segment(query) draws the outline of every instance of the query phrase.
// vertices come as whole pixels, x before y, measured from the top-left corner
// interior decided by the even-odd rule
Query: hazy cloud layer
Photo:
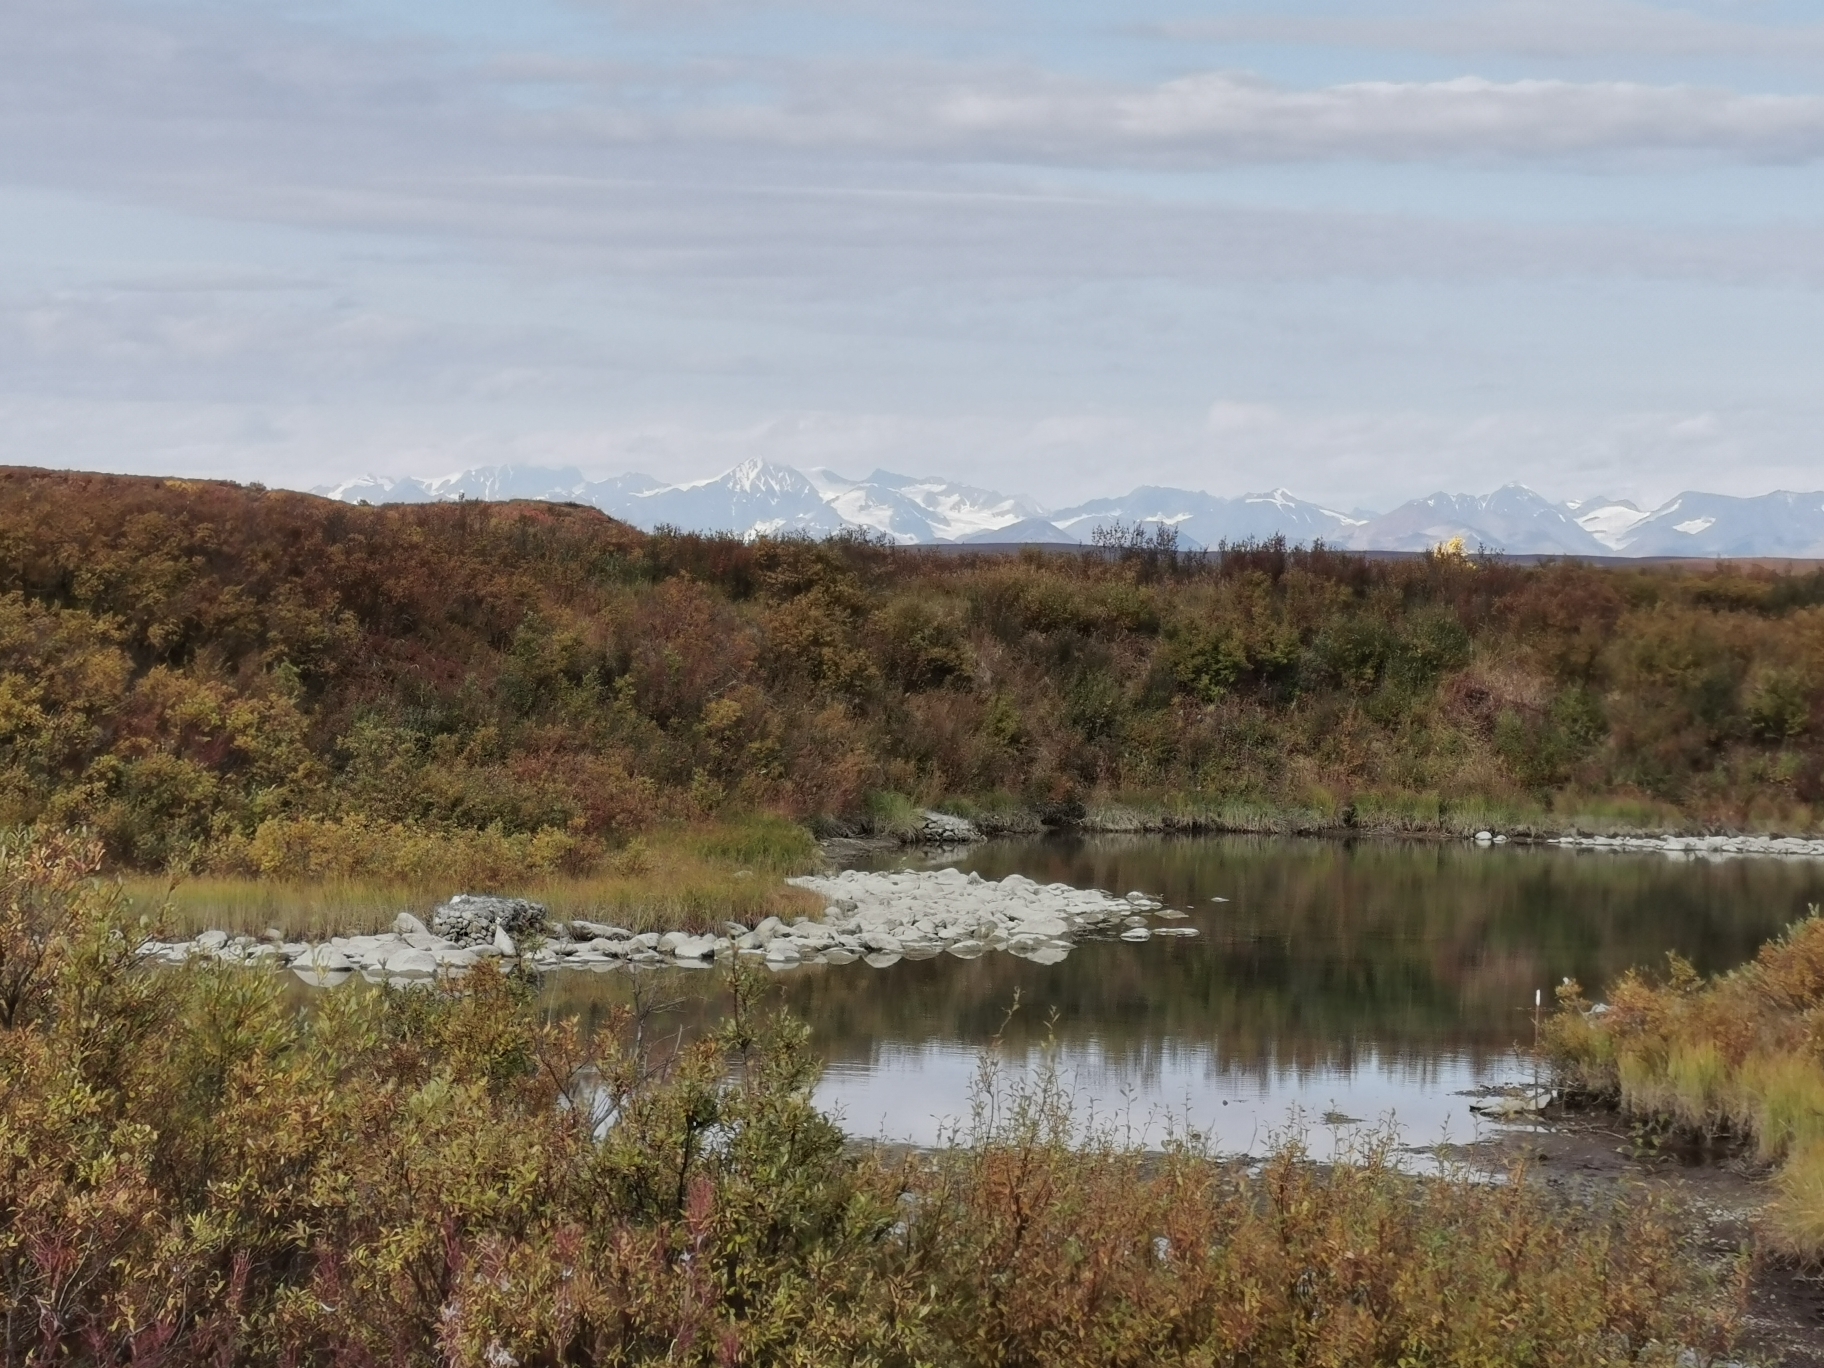
[[[1746,22],[1747,15],[1769,16],[1772,6],[1671,7],[1626,0],[1500,0],[1496,3],[1446,3],[1417,6],[1378,5],[1379,14],[1365,14],[1359,6],[1350,14],[1246,13],[1167,21],[1156,26],[1163,35],[1204,43],[1264,43],[1353,47],[1465,57],[1508,56],[1548,60],[1742,57],[1778,63],[1813,62],[1824,57],[1824,25],[1815,20]]]
[[[16,0],[0,9],[0,407],[8,419],[0,459],[233,472],[314,484],[372,465],[427,474],[492,459],[703,476],[752,453],[809,464],[993,470],[1012,489],[1055,477],[1083,496],[1145,480],[1252,489],[1266,471],[1320,499],[1386,504],[1443,483],[1674,484],[1720,459],[1741,493],[1773,485],[1815,459],[1824,215],[1815,162],[1824,148],[1823,28],[1802,12],[1592,0],[1425,7],[1220,6],[1197,17],[1145,3],[1086,14],[1023,6],[522,3],[445,9],[400,0],[250,7],[199,0]]]

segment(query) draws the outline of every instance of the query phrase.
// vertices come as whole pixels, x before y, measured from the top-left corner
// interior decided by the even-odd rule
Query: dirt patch
[[[1756,1249],[1758,1216],[1771,1195],[1767,1169],[1728,1154],[1658,1151],[1642,1147],[1619,1116],[1602,1113],[1559,1113],[1555,1108],[1538,1122],[1501,1125],[1480,1142],[1455,1148],[1455,1156],[1477,1166],[1503,1172],[1524,1160],[1528,1179],[1575,1203],[1604,1197],[1632,1184],[1668,1194],[1691,1216],[1702,1256],[1720,1267],[1731,1263],[1744,1248]],[[1740,1350],[1749,1360],[1795,1368],[1824,1368],[1824,1275],[1756,1255]]]

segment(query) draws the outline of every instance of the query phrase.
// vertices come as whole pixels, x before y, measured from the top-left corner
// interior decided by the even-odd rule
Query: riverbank
[[[1099,802],[1041,807],[978,804],[959,799],[928,810],[915,809],[895,823],[813,824],[825,842],[862,839],[886,845],[946,845],[1000,837],[1059,833],[1165,835],[1359,836],[1483,840],[1492,843],[1545,843],[1584,848],[1651,851],[1701,855],[1753,854],[1824,857],[1824,832],[1803,836],[1776,825],[1752,832],[1686,819],[1651,805],[1619,806],[1617,811],[1579,810],[1556,815],[1540,810],[1481,803],[1448,806],[1439,802],[1369,802],[1287,807],[1237,802],[1202,804],[1178,801]]]
[[[1801,1264],[1757,1252],[1771,1194],[1767,1169],[1740,1155],[1696,1155],[1678,1148],[1647,1144],[1619,1113],[1587,1109],[1569,1112],[1554,1104],[1532,1121],[1506,1125],[1475,1143],[1451,1149],[1451,1157],[1497,1179],[1517,1174],[1554,1201],[1581,1210],[1605,1206],[1629,1194],[1667,1202],[1686,1219],[1686,1251],[1720,1277],[1737,1276],[1745,1254],[1749,1259],[1737,1354],[1751,1362],[1765,1362],[1783,1368],[1824,1368],[1824,1280]]]

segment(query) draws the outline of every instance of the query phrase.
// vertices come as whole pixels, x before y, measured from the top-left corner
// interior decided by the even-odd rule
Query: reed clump
[[[724,1026],[697,1044],[654,1050],[649,1023],[626,1011],[591,1035],[535,1009],[532,985],[483,966],[457,990],[338,989],[298,1012],[269,976],[213,965],[158,972],[137,964],[131,946],[147,930],[117,886],[94,879],[101,851],[75,839],[16,843],[0,852],[0,967],[32,962],[38,986],[0,1032],[0,1363],[298,1364],[1103,1365],[1382,1364],[1577,1365],[1681,1363],[1727,1349],[1740,1301],[1740,1279],[1706,1273],[1686,1255],[1665,1210],[1627,1202],[1604,1210],[1555,1206],[1534,1184],[1415,1178],[1395,1168],[1385,1139],[1333,1164],[1315,1165],[1291,1138],[1258,1170],[1215,1162],[1190,1135],[1149,1156],[1109,1133],[1084,1135],[1054,1077],[1004,1089],[987,1080],[974,1126],[931,1153],[902,1157],[853,1147],[812,1101],[817,1072],[802,1025],[766,1009],[756,978],[733,975]]]
[[[1809,1261],[1824,1259],[1824,921],[1817,907],[1742,967],[1705,981],[1675,955],[1659,979],[1632,971],[1615,984],[1604,1007],[1592,1009],[1577,984],[1568,982],[1559,990],[1560,1010],[1548,1024],[1543,1045],[1573,1089],[1616,1103],[1626,1114],[1696,1140],[1739,1143],[1763,1163],[1778,1164],[1779,1199],[1768,1209],[1768,1232],[1775,1247]]]

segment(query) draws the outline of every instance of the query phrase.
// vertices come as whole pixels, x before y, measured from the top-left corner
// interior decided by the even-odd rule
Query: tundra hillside
[[[381,874],[403,852],[446,861],[452,841],[509,869],[585,873],[642,831],[759,809],[833,826],[891,823],[914,803],[1069,817],[1111,803],[1215,826],[1290,815],[1310,824],[1455,829],[1492,820],[1813,827],[1824,773],[1824,573],[1507,565],[1447,553],[1397,562],[1269,545],[1198,557],[1138,542],[1099,555],[955,556],[848,540],[819,543],[642,534],[586,508],[540,504],[353,507],[258,486],[0,470],[0,824],[93,829],[120,866],[274,875]]]

